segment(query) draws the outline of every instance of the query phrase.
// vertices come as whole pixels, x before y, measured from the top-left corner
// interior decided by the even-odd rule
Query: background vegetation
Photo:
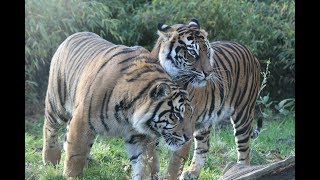
[[[50,166],[44,167],[41,161],[43,112],[45,96],[51,58],[61,42],[71,34],[82,31],[91,31],[116,44],[124,44],[130,46],[139,45],[151,50],[157,38],[157,23],[162,22],[170,25],[178,23],[185,23],[192,18],[197,18],[202,26],[209,34],[209,41],[225,40],[241,42],[251,49],[262,65],[261,84],[262,89],[257,104],[257,115],[264,118],[264,129],[258,139],[252,142],[252,164],[263,164],[279,160],[295,153],[294,147],[295,73],[295,2],[291,0],[191,0],[187,2],[175,0],[171,1],[161,0],[92,0],[25,0],[25,105],[26,126],[25,130],[26,152],[26,172],[25,179],[62,179],[63,162],[55,168]],[[122,179],[130,175],[130,168],[121,139],[106,139],[102,137],[97,137],[97,141],[93,147],[92,154],[94,160],[85,175],[86,179],[108,176],[112,179]],[[212,135],[211,139],[212,143],[208,159],[201,174],[201,179],[217,179],[227,162],[236,161],[236,150],[231,126],[229,122],[223,130],[218,128]],[[165,149],[160,149],[161,160],[161,169],[163,173],[168,161],[169,151]],[[65,131],[61,129],[60,138],[62,139]],[[33,117],[38,114],[42,117]]]
[[[266,62],[270,59],[269,76],[268,83],[262,95],[267,96],[277,103],[285,99],[294,98],[295,72],[295,2],[291,0],[263,1],[241,0],[205,0],[201,1],[193,0],[181,4],[182,1],[149,0],[110,0],[106,1],[102,0],[89,1],[83,0],[25,0],[25,92],[26,114],[34,114],[39,112],[43,107],[51,58],[60,43],[68,36],[76,32],[87,31],[95,32],[104,38],[117,44],[134,45],[141,45],[151,50],[157,38],[156,29],[158,21],[168,24],[185,23],[191,18],[197,18],[204,29],[208,31],[210,41],[225,40],[237,41],[246,45],[258,58],[264,69],[266,68]]]

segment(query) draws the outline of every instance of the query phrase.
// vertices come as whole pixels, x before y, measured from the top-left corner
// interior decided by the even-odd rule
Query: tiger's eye
[[[192,55],[196,55],[196,54],[195,50],[189,50],[189,53]]]

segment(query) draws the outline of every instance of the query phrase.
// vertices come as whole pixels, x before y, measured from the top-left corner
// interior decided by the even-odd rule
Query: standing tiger
[[[105,40],[93,33],[83,32],[71,35],[59,46],[52,59],[45,103],[45,120],[43,128],[43,160],[45,164],[50,163],[56,164],[60,162],[61,152],[58,140],[58,128],[67,123],[67,133],[64,146],[66,153],[64,164],[64,176],[70,179],[75,177],[82,176],[83,169],[86,165],[88,156],[96,134],[112,136],[124,137],[126,150],[132,166],[134,179],[144,179],[151,176],[155,176],[159,169],[159,164],[155,148],[158,137],[162,136],[165,140],[165,144],[173,151],[177,150],[192,137],[192,130],[189,122],[184,119],[184,113],[189,102],[187,91],[181,89],[162,68],[157,59],[152,58],[150,52],[140,46],[129,47],[114,44]],[[152,163],[148,163],[149,159],[153,159]]]
[[[182,87],[188,91],[192,107],[194,108],[194,112],[185,118],[193,122],[195,144],[193,158],[190,166],[187,171],[182,172],[181,179],[192,179],[198,177],[206,159],[209,148],[209,142],[210,132],[213,124],[225,118],[230,118],[234,128],[235,141],[237,146],[238,156],[238,163],[250,164],[250,159],[249,155],[250,151],[249,142],[250,136],[256,137],[259,132],[262,125],[259,122],[257,130],[253,132],[253,121],[255,105],[260,87],[260,66],[258,61],[247,48],[239,43],[219,41],[210,44],[207,38],[207,32],[201,29],[197,19],[191,19],[188,24],[178,24],[171,26],[159,23],[158,26],[158,33],[159,37],[152,51],[153,56],[159,58],[160,63],[169,75]],[[191,142],[185,145],[180,151],[173,152],[170,163],[167,170],[170,179],[177,179],[181,173],[184,164],[187,158]]]

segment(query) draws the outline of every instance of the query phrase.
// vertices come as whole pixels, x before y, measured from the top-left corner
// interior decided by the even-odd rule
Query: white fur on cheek
[[[164,68],[168,74],[172,77],[174,77],[178,76],[178,70],[171,61],[171,60],[166,58],[168,53],[169,53],[169,48],[165,48],[160,54],[159,52],[159,58],[161,66],[164,67]]]
[[[210,65],[213,66],[214,60],[213,55],[214,57],[214,52],[213,48],[210,48],[210,58],[209,56],[210,61]]]
[[[152,133],[150,129],[146,128],[146,121],[152,117],[152,112],[146,113],[144,109],[148,109],[149,108],[144,108],[142,105],[139,111],[138,109],[133,115],[132,120],[131,122],[134,129],[143,134],[150,135],[148,136],[155,137],[154,133]]]

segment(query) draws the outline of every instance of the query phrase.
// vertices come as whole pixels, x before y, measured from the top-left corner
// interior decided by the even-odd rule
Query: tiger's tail
[[[263,117],[261,116],[260,115],[257,119],[257,127],[252,133],[251,137],[252,139],[256,139],[259,135],[261,131],[263,124]]]

